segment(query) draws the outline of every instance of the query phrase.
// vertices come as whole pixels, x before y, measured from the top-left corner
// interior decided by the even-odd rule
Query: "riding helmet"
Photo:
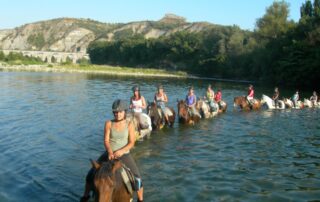
[[[115,112],[123,111],[127,111],[127,107],[128,109],[127,103],[123,100],[118,99],[114,101],[112,107],[112,111]]]

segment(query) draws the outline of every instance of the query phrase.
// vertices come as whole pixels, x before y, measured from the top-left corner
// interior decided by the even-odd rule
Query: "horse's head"
[[[209,112],[210,114],[210,108],[207,103],[203,100],[201,100],[201,99],[197,101],[196,105],[196,109],[199,111],[200,111],[201,116],[208,118],[210,116]]]
[[[242,106],[246,104],[246,100],[244,96],[237,96],[239,97],[235,97],[234,100],[234,107],[240,106],[242,108],[244,107]]]
[[[117,160],[111,160],[113,161],[104,162],[100,164],[94,161],[92,161],[92,165],[95,169],[96,171],[94,179],[94,185],[96,193],[96,199],[95,201],[103,202],[107,202],[112,201],[114,191],[117,184],[116,175],[117,174],[115,174],[118,169],[122,167],[121,161]]]
[[[159,112],[158,108],[156,104],[157,103],[151,102],[153,103],[149,103],[148,108],[148,115],[151,119],[152,127],[154,129],[160,129],[161,125],[163,121],[162,120],[161,112]]]
[[[179,119],[182,119],[186,121],[189,119],[189,115],[188,111],[187,106],[184,100],[179,100],[178,103],[178,113]]]

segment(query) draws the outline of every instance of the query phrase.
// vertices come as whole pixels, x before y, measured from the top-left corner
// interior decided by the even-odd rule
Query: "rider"
[[[135,141],[134,127],[132,123],[127,121],[126,118],[127,105],[125,101],[117,99],[113,103],[112,108],[114,119],[105,121],[104,144],[106,151],[98,158],[98,163],[106,162],[115,159],[119,159],[125,166],[129,168],[136,178],[140,183],[136,183],[141,185],[135,188],[137,192],[138,201],[143,201],[143,189],[141,182],[141,176],[138,168],[130,153],[130,149],[134,147]],[[87,201],[90,197],[89,192],[93,189],[92,185],[94,177],[95,169],[91,168],[87,175],[86,180],[85,190],[82,199],[81,197],[81,202]]]
[[[165,114],[165,110],[166,106],[165,105],[168,101],[167,95],[164,92],[163,86],[161,85],[159,85],[158,88],[158,90],[156,94],[155,92],[154,101],[161,110],[163,115],[164,115],[166,123],[168,123],[168,116],[166,112]]]
[[[218,104],[221,109],[222,94],[220,89],[218,89],[217,93],[215,95],[215,100]]]
[[[248,93],[247,97],[246,97],[250,105],[253,105],[254,103],[254,92],[253,85],[250,84],[248,89]]]
[[[214,100],[215,94],[213,90],[212,91],[212,87],[209,83],[206,93],[206,97],[208,101],[210,108],[210,109],[212,112],[215,106],[214,105]]]
[[[133,95],[130,100],[130,107],[133,111],[135,113],[142,113],[142,110],[146,108],[146,104],[145,99],[142,95],[141,97],[140,88],[138,86],[134,86],[132,89],[133,91]]]
[[[186,98],[185,100],[188,107],[192,115],[198,115],[200,118],[201,116],[197,111],[195,108],[196,103],[197,99],[196,101],[196,94],[195,96],[193,87],[190,87],[187,96],[186,94]]]
[[[275,107],[276,109],[278,105],[279,97],[280,93],[279,92],[278,87],[275,87],[274,92],[272,99],[274,102]]]
[[[311,101],[313,106],[317,105],[318,99],[318,97],[316,91],[313,91],[313,95],[310,97],[310,101]]]
[[[299,92],[297,89],[296,92],[292,97],[292,99],[294,107],[296,107],[298,103],[299,97]]]

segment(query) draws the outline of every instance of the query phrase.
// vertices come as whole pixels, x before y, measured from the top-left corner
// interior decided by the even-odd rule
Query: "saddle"
[[[120,169],[120,173],[122,177],[122,179],[124,183],[125,184],[127,189],[130,194],[133,194],[133,191],[136,191],[140,189],[141,185],[140,179],[136,177],[135,176],[129,168],[122,164],[122,167]]]

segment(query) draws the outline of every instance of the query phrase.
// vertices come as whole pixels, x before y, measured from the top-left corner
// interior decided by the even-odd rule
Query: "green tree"
[[[260,35],[260,37],[268,39],[274,39],[278,38],[281,34],[285,33],[293,26],[293,22],[292,21],[288,21],[289,11],[289,4],[284,1],[275,1],[271,6],[266,9],[266,13],[262,18],[258,19],[256,23],[256,27],[255,31]]]
[[[315,18],[320,18],[320,0],[314,0],[314,2],[313,6],[314,12],[313,13]]]
[[[0,61],[3,61],[5,59],[5,55],[4,55],[3,51],[0,51]]]

